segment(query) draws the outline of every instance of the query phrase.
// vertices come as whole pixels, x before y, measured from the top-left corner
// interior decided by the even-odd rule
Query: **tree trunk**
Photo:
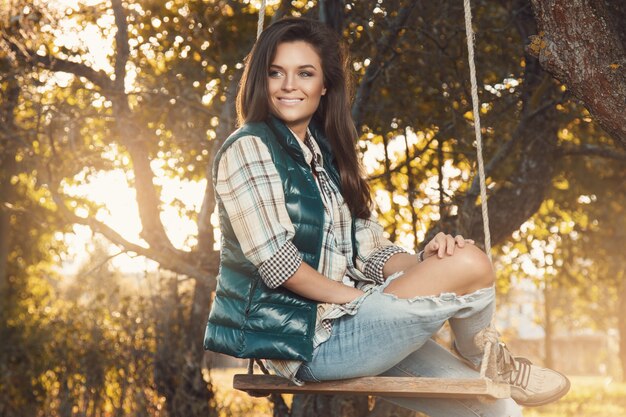
[[[618,356],[621,364],[622,376],[622,380],[626,382],[626,282],[622,281],[621,286],[619,293],[618,307],[617,316],[618,330],[619,336],[619,351]]]
[[[344,17],[345,0],[318,0],[318,8],[319,20],[325,23],[332,28],[338,33],[341,34],[344,28]]]
[[[7,77],[6,104],[4,109],[0,109],[0,123],[4,128],[4,135],[0,137],[0,165],[3,169],[0,173],[0,305],[8,305],[6,300],[9,284],[8,259],[9,254],[12,244],[12,235],[10,221],[10,208],[14,201],[14,189],[11,183],[11,178],[14,174],[17,168],[15,158],[16,152],[15,145],[18,141],[15,123],[15,116],[14,111],[17,106],[20,91],[18,82],[15,77]]]
[[[6,300],[9,284],[8,257],[11,246],[12,236],[10,225],[10,214],[7,202],[11,203],[13,199],[13,188],[10,183],[11,174],[14,170],[15,161],[13,155],[0,155],[0,162],[3,168],[3,172],[0,178],[0,305],[7,306],[7,300]]]
[[[169,417],[213,417],[217,415],[213,398],[213,392],[209,384],[203,379],[202,368],[204,354],[201,337],[209,306],[210,292],[201,280],[197,280],[188,325],[185,325],[179,294],[177,276],[167,278],[167,282],[161,292],[162,296],[159,308],[163,321],[157,323],[157,347],[155,359],[155,381],[159,394],[165,396],[167,409]]]
[[[366,417],[413,417],[417,415],[417,412],[398,406],[382,399],[376,398],[374,408],[368,413]]]
[[[552,314],[552,294],[550,282],[546,282],[544,288],[544,328],[545,336],[544,340],[545,346],[545,350],[544,367],[553,368],[553,337]]]
[[[185,351],[181,382],[174,399],[175,417],[213,417],[218,415],[214,402],[214,394],[211,385],[204,380],[202,372],[203,357],[205,353],[203,348],[202,339],[210,305],[211,292],[204,280],[196,279],[194,293],[189,320],[189,326],[182,332],[182,336],[186,342],[184,346]]]
[[[538,36],[534,37],[528,51],[538,58],[542,66],[556,78],[565,84],[571,93],[582,101],[598,123],[618,143],[626,149],[626,46],[624,42],[626,35],[624,20],[626,16],[626,8],[622,0],[531,0],[538,27]]]
[[[291,417],[363,417],[367,415],[368,411],[368,404],[367,397],[361,396],[327,395],[298,395],[294,397],[291,413]]]

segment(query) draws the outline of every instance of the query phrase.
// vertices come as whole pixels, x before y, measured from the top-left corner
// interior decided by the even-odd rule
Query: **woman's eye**
[[[309,72],[303,71],[304,72],[300,72],[300,76],[303,77],[309,77],[313,76],[313,74]]]
[[[278,71],[274,70],[270,70],[268,74],[269,77],[271,77],[275,78],[280,76],[282,74]]]

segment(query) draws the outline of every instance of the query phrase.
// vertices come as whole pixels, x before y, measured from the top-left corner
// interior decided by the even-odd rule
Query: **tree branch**
[[[370,64],[367,68],[365,74],[358,87],[352,109],[352,115],[357,131],[360,132],[363,122],[364,112],[370,97],[373,84],[387,64],[385,58],[390,50],[392,50],[400,36],[400,32],[405,26],[411,13],[418,5],[420,1],[410,1],[407,6],[402,7],[398,12],[396,17],[390,27],[389,32],[386,36],[382,36],[376,44],[375,48],[377,52],[376,56],[372,59]]]
[[[599,125],[623,147],[626,148],[626,46],[622,43],[619,30],[620,22],[615,21],[605,0],[581,0],[574,2],[566,0],[532,0],[533,9],[537,22],[539,36],[532,37],[532,42],[527,49],[529,53],[538,58],[542,66],[556,78],[566,85],[573,95],[583,102]]]
[[[152,247],[147,248],[129,241],[108,225],[96,220],[93,216],[83,217],[78,216],[65,205],[62,195],[55,191],[51,191],[52,197],[58,209],[61,216],[71,223],[85,225],[95,232],[101,234],[112,243],[121,247],[127,252],[133,252],[158,262],[162,268],[197,279],[203,279],[207,282],[213,281],[213,288],[215,281],[209,271],[198,268],[188,261],[189,253],[175,249],[171,251],[156,250]]]
[[[5,140],[0,137],[0,165],[3,169],[0,173],[0,286],[0,296],[4,302],[9,286],[9,269],[8,256],[15,242],[16,237],[12,231],[11,217],[7,209],[12,208],[15,197],[15,188],[11,183],[10,179],[17,171],[17,164],[16,160],[17,148],[14,143],[11,143],[11,136]],[[4,128],[12,132],[16,131],[15,120],[16,115],[15,110],[18,105],[21,92],[17,77],[11,76],[6,79],[4,95],[3,99],[5,108],[0,111],[0,122]]]
[[[521,132],[525,130],[534,117],[540,115],[549,108],[556,105],[557,101],[553,100],[549,100],[537,109],[531,111],[524,117],[520,121],[513,132],[510,139],[496,151],[495,155],[485,165],[485,177],[489,177],[493,172],[511,153],[522,137]],[[477,197],[479,193],[479,177],[476,175],[473,180],[471,185],[465,197],[470,200],[474,201]]]
[[[392,173],[396,173],[402,170],[402,168],[407,167],[408,169],[410,162],[422,156],[429,148],[432,142],[436,140],[438,136],[435,135],[419,150],[411,155],[410,159],[405,158],[405,160],[399,163],[392,168],[390,167],[380,174],[369,176],[366,181],[373,181],[381,179]]]
[[[557,149],[557,157],[561,157],[573,155],[598,156],[605,158],[626,162],[626,153],[595,145],[587,144],[582,144],[577,146],[572,145],[562,146]]]
[[[154,174],[150,165],[149,152],[146,145],[145,137],[151,134],[132,119],[132,112],[128,103],[128,97],[124,92],[125,69],[129,54],[127,20],[121,0],[112,0],[112,4],[117,30],[116,38],[117,54],[115,65],[115,78],[113,94],[111,98],[117,133],[121,142],[127,149],[131,157],[134,175],[137,200],[142,227],[141,235],[149,244],[151,248],[157,249],[162,248],[166,253],[176,250],[167,236],[164,226],[160,218],[160,199],[154,184]]]
[[[318,3],[319,20],[323,22],[339,34],[342,32],[344,23],[344,17],[345,0],[319,0]]]
[[[16,60],[21,60],[25,62],[30,63],[34,66],[40,66],[51,71],[66,72],[77,76],[85,78],[101,88],[104,92],[108,91],[111,92],[115,89],[113,82],[103,70],[95,71],[86,64],[74,62],[48,55],[43,56],[27,49],[19,44],[19,42],[12,37],[10,38],[3,36],[2,38],[9,48],[15,55]]]
[[[213,166],[211,162],[207,165],[206,176],[207,182],[200,212],[198,216],[198,253],[203,254],[213,250],[213,227],[211,223],[210,218],[215,208],[215,197],[212,179],[212,170]],[[208,160],[212,162],[215,154],[227,137],[235,128],[235,101],[237,90],[237,86],[242,75],[242,70],[239,70],[234,73],[232,78],[226,91],[226,99],[221,111],[220,120],[216,133],[216,138],[210,143]]]
[[[124,82],[126,74],[126,65],[129,55],[128,30],[126,15],[121,0],[111,0],[117,31],[115,37],[116,49],[116,57],[114,70],[115,76],[115,90],[121,93],[124,91]]]

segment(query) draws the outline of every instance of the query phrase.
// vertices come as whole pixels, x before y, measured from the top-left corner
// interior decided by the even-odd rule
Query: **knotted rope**
[[[497,352],[495,348],[499,342],[499,334],[493,325],[490,326],[484,329],[475,336],[474,343],[478,346],[485,346],[480,369],[480,374],[481,378],[488,378],[495,381],[499,377],[497,369]]]

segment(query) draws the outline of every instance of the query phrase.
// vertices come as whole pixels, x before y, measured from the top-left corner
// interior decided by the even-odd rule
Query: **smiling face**
[[[321,98],[326,92],[323,81],[323,76],[321,58],[312,46],[304,41],[283,42],[277,46],[275,56],[268,70],[268,89],[270,97],[270,105],[272,113],[279,118],[303,141],[307,127],[318,106]]]

